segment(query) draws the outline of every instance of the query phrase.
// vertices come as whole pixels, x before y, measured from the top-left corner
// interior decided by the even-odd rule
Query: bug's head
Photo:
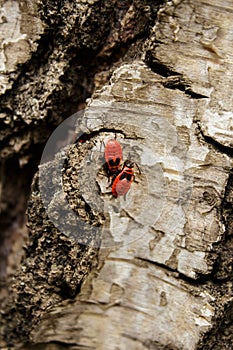
[[[127,160],[124,162],[124,166],[129,168],[133,168],[134,166],[134,162],[130,161],[131,160]]]

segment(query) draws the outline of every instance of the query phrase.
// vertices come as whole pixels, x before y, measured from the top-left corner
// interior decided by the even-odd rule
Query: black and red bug
[[[112,181],[112,195],[115,197],[121,196],[125,196],[129,190],[134,177],[134,162],[129,161],[131,160],[126,160],[124,163],[123,167],[119,174],[114,177]]]
[[[108,174],[108,176],[111,176],[118,172],[121,166],[122,158],[122,148],[119,142],[115,139],[109,139],[107,143],[105,149],[104,156],[105,154],[105,159],[106,163],[105,164],[105,168]]]

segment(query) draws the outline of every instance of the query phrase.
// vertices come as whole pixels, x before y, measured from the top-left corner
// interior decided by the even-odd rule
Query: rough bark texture
[[[0,137],[1,175],[1,205],[0,223],[2,228],[0,238],[2,248],[0,254],[2,270],[0,278],[5,279],[5,267],[7,252],[10,248],[13,234],[24,221],[24,215],[32,177],[36,170],[44,144],[54,128],[63,120],[84,106],[86,99],[94,89],[103,85],[107,80],[116,62],[125,56],[136,56],[142,45],[142,38],[146,37],[151,26],[154,22],[158,5],[156,1],[152,4],[148,1],[83,1],[23,1],[3,0],[1,4],[0,22],[1,28],[0,76],[1,87],[0,116],[1,139]]]
[[[78,83],[87,94],[87,80],[100,88],[106,78],[105,86],[93,94],[83,114],[77,114],[75,143],[63,148],[54,159],[42,165],[34,179],[32,195],[28,206],[29,236],[23,259],[17,272],[4,308],[1,331],[4,338],[2,346],[15,347],[19,341],[23,342],[21,349],[170,349],[232,349],[232,229],[233,225],[232,128],[232,35],[233,7],[231,1],[186,1],[169,1],[161,6],[156,16],[156,7],[149,2],[105,2],[93,1],[69,3],[38,2],[39,27],[55,41],[45,60],[35,65],[35,60],[28,64],[28,75],[16,74],[14,92],[4,94],[3,103],[13,101],[26,124],[19,131],[13,121],[10,139],[19,134],[24,140],[27,133],[39,135],[36,143],[42,143],[45,136],[40,132],[45,125],[52,125],[60,120],[59,106],[49,107],[58,97],[65,105],[61,112],[72,113],[82,100],[81,93],[76,94],[75,105],[69,105]],[[122,145],[124,159],[131,158],[140,168],[135,167],[135,179],[126,198],[113,198],[103,166],[103,150],[107,140],[115,136]],[[16,148],[8,146],[6,126],[2,150],[6,160],[15,156]],[[31,140],[16,151],[23,156],[30,155]],[[40,57],[43,46],[41,42],[30,50]],[[109,82],[108,77],[120,56],[123,62],[118,62]],[[25,78],[30,80],[29,88],[25,89]],[[11,82],[5,77],[6,90]],[[83,68],[83,80],[77,81]],[[32,68],[36,79],[32,83]],[[103,79],[104,68],[107,72]],[[38,98],[38,105],[33,99]]]

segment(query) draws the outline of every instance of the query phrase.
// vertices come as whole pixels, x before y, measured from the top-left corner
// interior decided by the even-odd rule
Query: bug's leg
[[[141,174],[141,170],[138,164],[136,162],[135,165],[136,165],[139,172],[139,174]]]
[[[108,167],[108,166],[106,162],[103,163],[103,168],[108,175],[109,170]]]
[[[114,181],[117,175],[118,174],[114,174],[112,177],[111,181],[109,185],[106,187],[108,188],[112,187]],[[109,176],[109,182],[111,177],[112,176]]]
[[[111,174],[110,170],[109,169],[108,163],[106,161],[103,166],[104,169],[107,175],[108,179],[109,180],[110,180]]]
[[[110,175],[109,174],[109,178],[111,178],[111,181],[108,187],[106,188],[112,187],[113,184],[116,178],[121,172],[121,170],[117,170],[114,174]]]

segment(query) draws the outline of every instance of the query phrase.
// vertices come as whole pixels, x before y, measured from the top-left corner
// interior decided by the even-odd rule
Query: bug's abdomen
[[[108,166],[110,174],[115,172],[119,169],[122,159],[122,150],[121,146],[119,142],[115,140],[109,140],[106,145],[105,150],[105,160]]]
[[[126,195],[130,188],[131,184],[131,182],[129,182],[125,177],[125,179],[121,181],[116,184],[115,190],[113,195],[118,196],[122,196]]]
[[[113,183],[112,188],[112,193],[114,197],[122,196],[126,195],[130,188],[131,184],[133,180],[133,170],[131,169],[123,169],[121,173],[117,176]]]

